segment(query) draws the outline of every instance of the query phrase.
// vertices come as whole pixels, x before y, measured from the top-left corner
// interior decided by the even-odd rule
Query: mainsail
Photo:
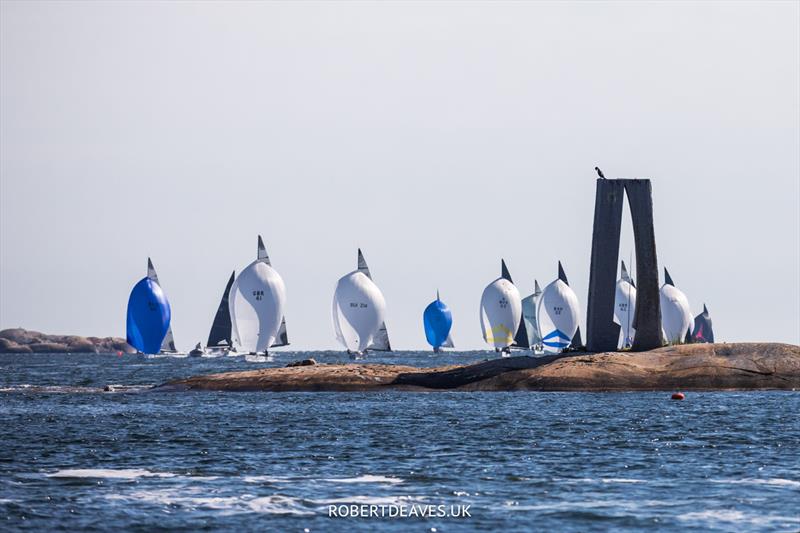
[[[660,306],[662,318],[662,328],[665,339],[668,343],[673,344],[685,342],[690,337],[694,327],[688,299],[685,294],[674,286],[674,282],[665,267],[665,282],[660,291]]]
[[[614,322],[620,325],[621,347],[626,348],[632,346],[635,329],[633,326],[633,319],[635,315],[636,295],[637,292],[634,281],[628,274],[624,261],[621,261],[621,275],[616,284],[615,293],[614,316]]]
[[[520,329],[522,318],[521,300],[519,292],[512,282],[504,261],[501,261],[501,276],[489,284],[483,291],[480,308],[480,318],[483,338],[489,344],[498,349],[508,348],[515,343],[515,338]],[[527,333],[525,333],[525,344],[527,344]]]
[[[177,350],[170,324],[162,342],[159,352],[162,353],[177,353]],[[148,257],[147,277],[160,286],[160,283],[156,271],[150,258]]]
[[[252,353],[265,352],[272,346],[283,345],[280,340],[282,325],[285,329],[284,314],[286,291],[282,278],[272,266],[260,235],[258,241],[258,258],[242,271],[235,280],[230,290],[229,307],[231,317],[233,342],[244,350]]]
[[[289,345],[288,335],[286,326],[285,315],[281,321],[275,341],[270,347],[280,347]],[[271,262],[268,255],[261,236],[259,234],[258,241],[258,254],[257,258],[263,261],[268,265],[271,266]]]
[[[233,347],[232,332],[232,325],[229,304],[229,297],[231,289],[235,279],[235,270],[227,283],[210,331],[207,344],[208,348],[219,347]]]
[[[534,350],[541,350],[541,335],[539,331],[538,319],[536,314],[539,300],[541,296],[542,292],[537,280],[535,280],[535,288],[534,293],[522,299],[522,310],[523,320],[528,337],[528,345]]]
[[[555,353],[562,351],[571,345],[579,345],[579,305],[577,297],[569,285],[566,275],[559,260],[558,267],[559,274],[558,278],[545,287],[540,299],[537,314],[544,352]]]
[[[373,337],[373,340],[367,349],[378,351],[392,351],[389,339],[387,328],[385,322],[382,322],[380,327]],[[372,279],[371,274],[360,247],[358,250],[357,271],[364,273],[371,281]]]
[[[169,329],[171,318],[171,311],[169,303],[164,293],[158,283],[149,277],[145,277],[136,284],[132,290],[128,301],[127,312],[126,335],[128,344],[143,353],[154,354],[160,351],[164,337]]]
[[[531,346],[525,321],[520,317],[519,325],[515,333],[514,340],[511,346],[526,349],[531,347]],[[501,258],[501,277],[513,284],[513,281],[504,260]]]
[[[369,276],[362,254],[359,249],[359,268],[339,279],[334,294],[332,305],[332,318],[334,330],[337,340],[350,352],[362,352],[367,349],[379,349],[384,346],[386,351],[390,350],[389,343],[384,321],[386,304],[382,293]],[[377,344],[380,348],[372,348]]]
[[[714,336],[711,319],[709,313],[705,304],[703,304],[703,312],[697,315],[694,320],[694,328],[691,337],[692,342],[703,343],[714,343]]]

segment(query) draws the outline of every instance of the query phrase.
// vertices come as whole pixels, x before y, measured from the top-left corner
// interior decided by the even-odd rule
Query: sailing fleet
[[[493,349],[506,357],[514,349],[529,351],[535,354],[550,354],[583,349],[579,324],[579,301],[559,260],[557,278],[542,289],[534,279],[534,293],[522,298],[513,281],[505,261],[501,260],[501,275],[486,286],[481,297],[479,314],[483,340]],[[282,278],[272,265],[262,239],[259,235],[256,259],[237,274],[234,270],[227,282],[210,330],[205,349],[200,342],[188,355],[267,354],[273,348],[289,345],[285,316],[286,288]],[[337,280],[332,301],[332,322],[335,337],[342,347],[355,358],[369,351],[392,351],[386,324],[386,299],[373,278],[363,254],[359,248],[356,269]],[[147,276],[135,284],[129,298],[127,312],[127,342],[139,352],[149,354],[177,354],[171,327],[171,309],[152,262],[148,257]],[[703,312],[693,318],[687,296],[674,284],[669,272],[665,269],[665,282],[660,291],[663,337],[668,344],[688,342],[714,342],[712,323],[707,307],[703,304]],[[636,285],[623,260],[615,291],[614,320],[620,327],[619,349],[631,348],[635,334]],[[423,310],[423,326],[426,339],[435,352],[454,347],[451,331],[453,323],[452,312],[436,292],[436,299]]]

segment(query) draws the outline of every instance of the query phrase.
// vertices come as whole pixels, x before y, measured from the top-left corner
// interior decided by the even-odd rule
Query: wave
[[[0,392],[15,393],[32,393],[79,394],[118,393],[142,392],[152,387],[152,385],[120,385],[110,384],[103,387],[74,386],[70,385],[42,385],[23,384],[4,387],[0,387]]]
[[[347,484],[362,483],[382,483],[395,484],[402,483],[405,481],[399,478],[376,475],[366,475],[349,478],[326,478],[321,480],[323,481],[333,483],[343,483]]]
[[[723,522],[736,523],[745,523],[756,526],[765,526],[777,522],[782,524],[791,523],[800,523],[800,517],[784,516],[760,514],[749,514],[742,511],[729,509],[706,509],[708,510],[687,513],[677,516],[677,520],[686,521]]]
[[[271,483],[316,482],[331,483],[354,484],[368,483],[397,484],[402,483],[406,481],[400,478],[378,475],[365,474],[357,477],[337,478],[324,478],[286,477],[263,475],[255,475],[242,477],[246,483]]]
[[[143,469],[64,469],[51,473],[44,474],[48,477],[53,478],[90,478],[113,479],[135,479],[143,477],[175,477],[177,474],[153,472]]]
[[[781,486],[795,488],[800,488],[800,481],[781,478],[768,478],[764,479],[756,478],[745,478],[743,479],[715,479],[709,480],[713,483],[728,484],[741,484],[762,485]]]
[[[254,512],[266,514],[293,515],[312,515],[317,513],[314,509],[309,509],[305,504],[306,500],[279,494],[261,497],[255,497],[249,494],[226,496],[206,496],[201,489],[193,487],[139,490],[126,494],[110,494],[106,498],[110,500],[135,503],[141,502],[163,506],[177,506],[191,508],[204,508],[219,511],[224,515]]]
[[[426,500],[426,497],[416,496],[386,496],[382,497],[361,495],[354,495],[344,497],[316,500],[310,500],[316,504],[322,506],[334,505],[339,504],[343,505],[352,504],[375,505],[402,505],[411,502],[421,502]]]

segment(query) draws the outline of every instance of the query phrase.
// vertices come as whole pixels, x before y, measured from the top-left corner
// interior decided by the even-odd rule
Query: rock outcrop
[[[220,391],[345,391],[414,390],[504,391],[523,390],[556,391],[728,390],[800,389],[800,346],[771,343],[739,343],[734,344],[696,344],[662,348],[646,352],[619,352],[570,354],[544,357],[517,357],[491,360],[471,365],[434,368],[422,368],[394,365],[356,364],[322,364],[224,373],[171,381],[152,390],[159,391],[211,390]]]
[[[135,353],[134,349],[128,345],[124,339],[109,337],[104,338],[92,337],[85,337],[70,335],[50,335],[20,328],[0,330],[0,353],[115,353],[119,352],[128,353]]]

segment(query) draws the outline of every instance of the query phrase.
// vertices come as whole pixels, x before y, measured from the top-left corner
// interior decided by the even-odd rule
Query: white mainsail
[[[690,309],[689,301],[685,294],[675,287],[671,277],[665,267],[665,282],[660,291],[660,305],[662,320],[662,330],[666,341],[670,344],[676,344],[684,342],[691,333],[694,327],[694,319]]]
[[[635,330],[633,327],[633,321],[635,314],[636,297],[637,291],[634,282],[627,272],[624,261],[621,261],[621,278],[616,282],[614,312],[614,322],[621,326],[621,347],[626,348],[632,346]]]
[[[387,328],[385,322],[382,322],[377,332],[374,336],[371,344],[366,349],[377,351],[392,351]],[[358,249],[357,264],[357,271],[364,273],[372,281],[372,277],[370,271],[362,252],[360,248]]]
[[[569,347],[576,335],[579,325],[579,303],[576,295],[569,285],[560,262],[559,263],[559,278],[545,287],[540,298],[537,313],[539,328],[542,339],[543,350],[547,353],[558,353]]]
[[[173,354],[178,353],[175,344],[173,333],[170,324],[161,346],[160,353],[171,353]],[[148,262],[147,277],[152,280],[161,287],[154,265],[148,256]]]
[[[507,279],[500,277],[488,285],[483,292],[480,307],[480,315],[483,338],[489,344],[498,349],[506,348],[512,345],[522,317],[522,310],[520,294],[514,284]]]
[[[380,351],[392,351],[385,322],[386,303],[381,291],[372,280],[370,271],[360,249],[358,255],[357,269],[338,280],[333,299],[332,316],[334,330],[337,340],[350,352],[362,352],[368,349]]]
[[[262,240],[259,235],[258,258],[239,274],[232,285],[229,298],[229,305],[232,325],[233,343],[244,351],[254,353],[265,352],[276,343],[282,333],[285,338],[284,310],[286,299],[286,290],[282,278],[271,265]]]
[[[454,344],[451,333],[449,333],[446,339],[442,345],[441,346],[441,347],[446,348],[453,348]]]
[[[522,314],[525,324],[528,337],[529,345],[533,351],[541,350],[541,336],[538,323],[537,312],[538,303],[541,296],[542,292],[537,280],[535,280],[535,288],[534,293],[522,299],[521,303],[522,307]]]

